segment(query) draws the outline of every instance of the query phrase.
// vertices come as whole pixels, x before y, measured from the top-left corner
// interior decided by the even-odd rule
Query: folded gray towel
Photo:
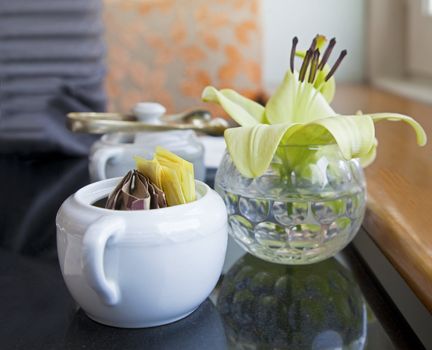
[[[17,95],[25,97],[31,95],[37,95],[54,94],[58,91],[62,84],[62,78],[58,77],[20,77],[4,78],[2,82],[2,86],[0,89],[0,100],[2,104],[7,103],[9,98]]]
[[[3,102],[1,107],[2,113],[2,124],[4,124],[11,119],[12,119],[17,115],[23,114],[30,113],[34,111],[39,111],[47,109],[49,106],[53,97],[52,98],[52,94],[47,94],[43,95],[28,95],[26,96],[18,95],[5,98],[2,98]]]
[[[26,76],[46,77],[47,76],[74,77],[80,76],[85,78],[90,76],[103,65],[103,58],[99,60],[78,62],[68,61],[43,62],[39,61],[25,62],[5,62],[0,65],[0,78]]]
[[[39,60],[43,62],[49,62],[96,60],[104,57],[105,51],[105,47],[102,41],[96,41],[91,37],[86,37],[82,38],[78,37],[62,38],[50,37],[52,38],[22,38],[19,40],[3,40],[0,49],[0,60],[3,62],[18,62]]]
[[[52,76],[54,77],[44,76],[40,77],[34,76],[30,76],[16,77],[12,77],[4,78],[0,87],[0,101],[3,103],[7,103],[7,99],[17,95],[21,96],[36,95],[54,94],[60,90],[64,84],[64,79],[61,77]],[[79,85],[85,85],[89,91],[100,91],[100,85],[105,73],[104,68],[101,68],[94,72],[92,76],[85,79],[79,76],[75,77],[71,77],[67,79],[67,84],[74,86]]]
[[[99,13],[102,5],[100,1],[90,0],[36,0],[2,0],[0,8],[0,15],[9,15],[13,14],[16,15],[56,13],[65,13],[73,15],[84,13]]]
[[[66,113],[73,111],[104,111],[106,102],[104,87],[105,68],[104,63],[105,49],[103,41],[103,31],[100,13],[102,8],[100,0],[13,0],[0,0],[0,154],[11,153],[25,154],[53,152],[69,155],[86,155],[91,144],[95,140],[95,136],[74,134],[65,128]]]
[[[46,14],[34,16],[35,15],[15,16],[11,15],[5,16],[1,16],[0,25],[0,38],[23,38],[46,37],[84,37],[100,35],[103,31],[103,27],[101,21],[95,21],[95,17],[93,13],[72,17],[67,14],[63,15],[58,14],[54,16],[48,13]],[[31,21],[31,25],[27,24]]]

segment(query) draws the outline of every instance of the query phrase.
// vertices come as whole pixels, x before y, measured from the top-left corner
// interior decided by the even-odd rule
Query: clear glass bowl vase
[[[268,261],[284,264],[307,264],[320,261],[335,255],[351,241],[359,229],[365,213],[366,193],[366,185],[362,168],[356,159],[346,160],[342,155],[337,145],[319,145],[297,146],[279,146],[270,166],[264,174],[256,178],[247,178],[240,174],[227,152],[224,156],[215,178],[215,187],[224,200],[228,211],[229,221],[229,233],[245,250],[258,257]]]

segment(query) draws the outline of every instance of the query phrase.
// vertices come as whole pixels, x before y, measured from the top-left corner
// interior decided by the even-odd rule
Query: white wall
[[[265,87],[270,89],[279,83],[289,66],[289,60],[292,38],[297,35],[300,41],[299,48],[308,48],[313,37],[318,33],[323,34],[328,38],[336,37],[337,44],[332,56],[334,60],[342,49],[348,49],[348,55],[338,70],[336,76],[338,81],[360,81],[364,78],[365,48],[364,42],[365,38],[365,0],[262,0],[263,28],[263,52],[264,68],[263,73]]]
[[[369,0],[367,6],[366,17],[368,20],[368,25],[366,37],[367,48],[367,77],[373,82],[383,77],[397,77],[401,76],[405,73],[406,61],[406,53],[407,23],[407,8],[405,4],[413,0]]]
[[[407,4],[408,8],[407,35],[407,61],[409,72],[418,77],[432,77],[432,69],[431,65],[432,57],[432,47],[430,39],[432,35],[432,8],[432,0],[410,0]]]

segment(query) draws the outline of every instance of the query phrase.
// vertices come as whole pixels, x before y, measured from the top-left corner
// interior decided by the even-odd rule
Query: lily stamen
[[[296,37],[294,37],[292,41],[292,46],[290,60],[290,69],[293,74],[294,72],[294,60],[295,56],[296,48],[298,42],[298,38]]]
[[[309,50],[307,50],[307,51],[302,64],[299,75],[299,81],[303,82],[305,78],[308,67],[311,60],[312,59],[313,51]]]
[[[322,70],[327,62],[331,54],[333,49],[336,44],[336,39],[334,38],[332,38],[329,43],[318,66],[318,70]]]
[[[316,75],[318,62],[319,60],[320,53],[318,49],[317,48],[314,52],[313,57],[311,62],[311,66],[310,71],[308,83],[314,83]]]
[[[347,54],[347,50],[342,50],[338,58],[333,66],[330,71],[325,78],[325,81],[328,81],[333,75],[337,69],[344,58]]]

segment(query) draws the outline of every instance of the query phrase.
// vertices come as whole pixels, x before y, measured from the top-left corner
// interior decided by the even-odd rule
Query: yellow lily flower
[[[293,39],[293,50],[291,56],[291,66],[284,79],[265,107],[244,97],[230,89],[219,90],[210,86],[205,88],[201,96],[204,101],[219,104],[241,127],[226,129],[225,136],[227,148],[236,167],[243,176],[250,178],[261,176],[269,166],[279,145],[310,145],[337,144],[342,154],[346,159],[359,158],[363,166],[369,165],[375,158],[377,144],[374,123],[382,120],[403,121],[412,127],[416,133],[418,146],[424,146],[427,141],[425,132],[419,123],[409,116],[393,113],[366,114],[345,116],[336,114],[330,105],[335,90],[334,73],[347,51],[343,51],[331,69],[326,63],[335,43],[333,38],[320,60],[320,49],[323,45],[323,36],[317,36],[306,53],[297,52],[297,56],[304,57],[300,71],[295,71],[293,63],[297,41]]]

